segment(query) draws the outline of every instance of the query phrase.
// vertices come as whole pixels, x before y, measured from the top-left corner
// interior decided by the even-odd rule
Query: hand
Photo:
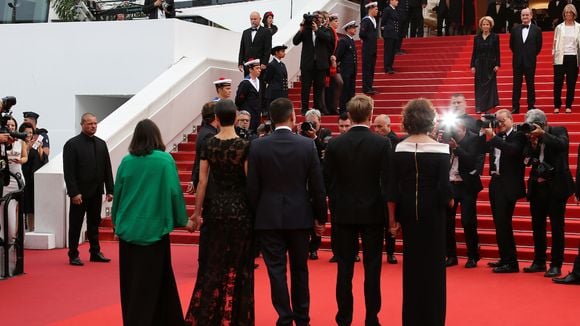
[[[538,139],[542,138],[545,133],[545,131],[537,124],[536,123],[532,124],[536,127],[532,132],[531,130],[530,134],[529,134],[531,138],[535,138]]]
[[[156,7],[160,7],[162,6],[162,2],[164,1],[161,0],[157,0],[154,2],[154,6]]]
[[[239,65],[238,68],[240,72],[244,72],[243,65]]]
[[[0,134],[0,143],[5,143],[9,142],[9,141],[11,138],[8,133],[4,133]]]
[[[448,205],[450,208],[454,206],[454,200],[452,197],[449,201]]]
[[[473,66],[471,69],[471,71],[474,75],[476,71],[476,70]]]
[[[400,223],[396,222],[394,223],[390,223],[389,230],[392,236],[395,237],[396,237],[400,230]]]
[[[310,138],[315,139],[316,137],[316,131],[314,130],[308,130],[310,131],[306,131],[306,135]]]
[[[457,141],[456,143],[455,139],[451,138],[450,139],[448,142],[449,147],[452,149],[452,150],[457,148],[458,146]]]
[[[73,197],[71,197],[71,202],[75,205],[81,205],[82,203],[82,196],[83,195],[79,194]]]
[[[200,215],[198,213],[194,212],[194,214],[190,217],[188,222],[186,226],[186,228],[189,232],[193,232],[198,231],[202,223]]]
[[[316,32],[318,30],[318,26],[316,22],[313,22],[312,25],[312,31]]]
[[[324,223],[320,224],[316,219],[314,222],[314,230],[316,235],[318,236],[322,236],[324,232],[325,228],[325,224]]]
[[[500,69],[498,68],[500,67],[496,66],[493,68],[494,72],[496,72]]]
[[[265,64],[261,64],[261,69],[262,71],[266,70],[267,66]]]
[[[106,197],[107,202],[112,202],[113,198],[113,195],[111,194],[107,194]]]
[[[195,191],[195,187],[193,186],[193,182],[189,182],[187,186],[186,193],[193,194]]]
[[[423,10],[426,6],[426,4],[423,4],[422,6]]]
[[[492,128],[482,128],[486,137],[487,142],[488,141],[495,136],[495,134]]]
[[[336,61],[336,56],[335,55],[331,55],[330,58],[331,61]]]

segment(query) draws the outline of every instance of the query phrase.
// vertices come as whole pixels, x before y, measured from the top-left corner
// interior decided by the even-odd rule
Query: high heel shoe
[[[554,114],[558,114],[559,112],[559,108],[555,108],[554,110]]]

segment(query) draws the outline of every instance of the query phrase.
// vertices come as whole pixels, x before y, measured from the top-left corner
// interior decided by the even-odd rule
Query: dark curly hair
[[[423,134],[431,132],[435,124],[436,112],[432,104],[428,99],[423,98],[419,98],[409,101],[404,107],[402,115],[403,115],[402,124],[404,130],[410,135],[419,134]]]

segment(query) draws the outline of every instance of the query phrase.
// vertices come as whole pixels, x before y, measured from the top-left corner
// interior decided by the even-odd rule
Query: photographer
[[[505,108],[497,111],[494,121],[490,121],[489,125],[483,125],[481,131],[485,135],[486,149],[490,154],[489,159],[491,180],[489,186],[489,194],[499,251],[500,261],[488,263],[494,273],[519,273],[519,267],[512,223],[513,214],[517,200],[525,196],[524,170],[522,155],[526,139],[525,135],[513,129],[513,121],[511,112]]]
[[[455,228],[455,222],[456,212],[459,204],[461,204],[461,223],[464,230],[468,259],[464,268],[475,268],[479,259],[479,239],[477,231],[477,216],[476,203],[478,194],[483,188],[478,167],[478,163],[483,155],[480,144],[480,138],[475,134],[466,129],[464,120],[458,119],[455,125],[446,131],[451,134],[451,138],[443,137],[443,142],[449,144],[451,152],[451,167],[449,173],[449,178],[452,188],[452,193],[455,204],[447,209],[447,257],[446,264],[447,268],[458,264],[456,249]]]
[[[323,162],[325,150],[329,140],[332,136],[332,132],[328,129],[322,128],[320,123],[321,115],[320,110],[312,109],[305,113],[305,117],[306,121],[301,124],[300,129],[300,135],[313,139],[315,144],[320,162]],[[309,259],[314,260],[318,259],[317,251],[320,247],[321,243],[321,237],[312,232],[311,235],[311,239],[309,245]]]
[[[530,203],[534,244],[534,259],[532,265],[523,269],[527,273],[545,272],[544,277],[556,277],[561,275],[561,268],[564,256],[564,217],[568,197],[574,193],[574,184],[568,164],[568,154],[569,144],[568,133],[565,127],[549,127],[544,111],[533,109],[526,113],[526,123],[519,128],[527,135],[528,141],[524,150],[525,156],[524,163],[531,167],[528,183],[528,191],[527,196]],[[551,260],[550,268],[546,272],[546,251],[547,247],[546,230],[546,219],[549,215],[552,235]]]
[[[330,56],[334,49],[332,42],[332,36],[330,30],[322,26],[324,19],[322,14],[318,13],[304,14],[300,28],[293,38],[293,44],[297,46],[302,43],[300,66],[301,74],[301,106],[302,114],[306,113],[309,107],[309,99],[311,86],[313,89],[314,105],[316,109],[325,114],[327,114],[324,98],[325,78],[330,67]]]
[[[257,138],[257,134],[249,128],[250,126],[251,115],[247,110],[239,111],[237,118],[237,124],[235,128],[236,133],[240,138],[250,140]]]
[[[143,7],[143,14],[149,15],[149,19],[162,19],[175,18],[175,13],[174,0],[145,0]]]

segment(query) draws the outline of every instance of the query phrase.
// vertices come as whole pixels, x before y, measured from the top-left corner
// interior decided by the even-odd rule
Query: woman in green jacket
[[[177,226],[185,226],[188,220],[184,199],[178,176],[176,165],[170,154],[166,153],[159,129],[152,120],[146,119],[137,123],[129,149],[130,154],[124,157],[117,171],[112,212],[112,218],[116,233],[120,240],[119,247],[121,304],[124,325],[183,325],[183,315],[171,263],[169,233]]]

